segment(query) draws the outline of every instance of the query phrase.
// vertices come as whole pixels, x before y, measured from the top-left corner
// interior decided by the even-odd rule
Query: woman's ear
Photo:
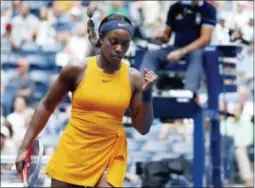
[[[102,34],[99,34],[99,41],[101,45],[103,41],[103,37],[104,38]]]
[[[103,40],[101,37],[99,40],[100,44],[102,44]]]

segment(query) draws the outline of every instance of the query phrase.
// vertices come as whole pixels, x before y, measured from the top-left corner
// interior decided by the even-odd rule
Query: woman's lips
[[[117,60],[121,60],[123,58],[120,56],[116,56],[112,55],[112,58]]]

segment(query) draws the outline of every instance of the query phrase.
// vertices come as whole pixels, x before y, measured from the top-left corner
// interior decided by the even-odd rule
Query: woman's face
[[[127,51],[128,51],[131,39],[131,36],[128,31],[121,29],[115,29],[117,30],[110,31],[110,32],[106,34],[106,36],[101,39],[101,45],[102,43],[101,50],[102,52],[109,62],[113,64],[119,64],[121,60],[124,56]]]
[[[41,9],[40,7],[40,19],[43,20],[47,20],[47,8],[46,7],[42,7]]]
[[[23,112],[24,111],[26,107],[26,103],[24,98],[22,97],[17,97],[14,102],[14,108],[16,112]]]
[[[241,103],[235,103],[234,106],[234,112],[233,112],[236,117],[239,118],[241,116],[242,112],[242,107]]]

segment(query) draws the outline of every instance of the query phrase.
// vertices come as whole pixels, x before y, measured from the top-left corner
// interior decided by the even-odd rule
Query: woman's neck
[[[99,68],[103,70],[103,72],[110,74],[112,74],[119,70],[120,68],[120,63],[117,65],[112,63],[108,61],[106,57],[105,57],[103,53],[100,53],[97,57],[97,64]]]

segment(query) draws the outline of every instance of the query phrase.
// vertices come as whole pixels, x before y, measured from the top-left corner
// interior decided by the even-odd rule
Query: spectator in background
[[[106,10],[108,6],[105,2],[101,1],[90,1],[89,6],[89,10],[92,12],[93,16],[93,17],[96,33],[99,34],[98,31],[99,26],[102,19],[106,16],[105,11]],[[95,50],[99,50],[97,49],[95,48]],[[88,15],[84,16],[87,17],[87,16]]]
[[[12,9],[11,7],[12,11],[12,17],[14,17],[20,15],[22,11],[22,8],[23,0],[15,0],[13,1],[12,2]]]
[[[13,140],[13,128],[9,121],[6,120],[2,113],[2,106],[1,108],[1,115],[0,140],[0,146],[1,158],[2,160],[2,155],[13,155],[17,154],[17,148]],[[3,179],[5,179],[7,178],[4,178],[4,174],[6,174],[9,172],[12,165],[13,164],[6,164],[1,162],[1,186],[2,184]],[[10,178],[10,175],[9,176]]]
[[[239,94],[238,98],[240,102],[243,106],[242,120],[243,119],[244,119],[248,121],[251,121],[251,119],[254,113],[254,102],[252,98],[250,89],[248,87],[244,86],[240,86],[238,89],[238,96]]]
[[[55,11],[57,15],[58,16],[62,15],[67,14],[70,9],[71,9],[73,5],[73,1],[53,1],[52,6]]]
[[[60,105],[56,107],[53,113],[50,117],[46,124],[45,128],[42,131],[39,135],[39,137],[49,136],[60,135],[62,131],[63,131],[67,124],[71,114],[70,113],[72,112],[67,111],[67,108],[69,108],[71,107],[71,104],[69,104],[69,106],[70,107],[66,106],[66,109],[64,112],[60,111]],[[52,75],[50,79],[50,88],[57,79],[59,75]]]
[[[11,111],[11,107],[13,103],[13,101],[16,96],[20,96],[25,98],[28,102],[32,95],[32,93],[35,87],[35,83],[33,81],[29,76],[28,72],[29,68],[29,64],[26,58],[19,58],[17,61],[17,66],[18,75],[17,75],[13,77],[8,80],[8,85],[6,85],[5,90],[3,94],[2,103],[4,110],[4,115],[6,115],[10,113]]]
[[[238,60],[237,66],[238,80],[240,85],[244,85],[250,88],[251,89],[253,89],[253,81],[254,77],[253,73],[254,63],[253,64],[254,58],[254,38],[253,34],[254,28],[254,22],[253,13],[250,13],[249,18],[249,19],[246,24],[240,30],[239,38],[240,42],[243,47],[242,53],[242,57],[239,62]]]
[[[1,133],[0,137],[1,139],[1,155],[12,155],[17,154],[17,150],[18,148],[15,144],[13,138],[13,130],[11,124],[6,121],[2,123],[1,124],[1,129],[0,127]]]
[[[79,9],[81,13],[81,18],[83,23],[86,22],[87,22],[87,8],[88,4],[90,4],[93,2],[87,1],[85,5],[84,1],[73,1],[73,5],[72,8],[74,8],[74,7]]]
[[[29,5],[27,3],[23,2],[21,8],[21,14],[13,17],[11,22],[12,24],[13,31],[12,32],[12,42],[19,48],[25,43],[33,42],[35,38],[35,33],[38,28],[39,24],[39,19],[35,16],[32,14],[31,14]]]
[[[1,37],[5,34],[6,30],[6,25],[10,22],[11,18],[12,11],[11,13],[11,7],[9,6],[11,2],[9,1],[10,2],[6,1],[1,1]]]
[[[70,55],[72,56],[79,61],[84,59],[86,57],[91,54],[91,49],[92,47],[88,39],[87,32],[87,28],[85,24],[81,23],[77,26],[75,33],[74,34],[69,41],[67,45],[68,50]]]
[[[47,45],[51,45],[56,44],[56,38],[55,40],[56,34],[56,32],[53,26],[53,23],[48,20],[48,11],[47,7],[42,7],[40,8],[39,17],[39,23],[38,27],[36,31],[36,44],[43,47],[43,46]]]
[[[7,120],[5,118],[2,113],[2,106],[1,109],[1,136],[1,154],[16,154],[17,147],[14,144],[13,139],[12,141],[13,133],[13,128],[11,123]]]
[[[110,1],[108,2],[109,4],[107,11],[106,9],[106,13],[107,15],[114,14],[119,14],[124,16],[129,17],[129,11],[128,6],[127,6],[125,1]]]
[[[222,98],[224,99],[220,99],[219,105],[220,115],[220,120],[223,121],[227,119],[228,115],[230,115],[228,112],[228,108],[226,99]]]
[[[67,12],[63,12],[61,8],[59,10],[58,5],[59,4],[55,1],[52,1],[54,2],[48,7],[47,8],[47,22],[48,22],[50,26],[52,26],[55,33],[56,34],[54,39],[55,39],[58,45],[61,46],[66,45],[66,44],[69,39],[71,35],[71,20]]]
[[[225,12],[221,12],[218,17],[218,21],[215,28],[213,42],[217,45],[227,45],[231,43],[231,34],[230,36],[231,29],[227,27],[227,22],[226,18],[227,16]]]
[[[24,97],[25,99],[29,99],[32,95],[32,93],[35,87],[35,83],[33,81],[29,76],[28,71],[29,73],[29,63],[27,59],[25,58],[21,58],[17,60],[17,66],[18,74],[19,75],[15,76],[9,80],[9,86],[12,86],[17,89],[16,90],[15,95],[18,96]]]
[[[61,18],[57,18],[57,22],[55,24],[55,29],[57,34],[56,39],[59,44],[63,46],[65,46],[69,40],[72,34],[71,31],[72,31],[72,27],[71,22],[68,17],[63,17]]]
[[[16,155],[17,153],[17,148],[14,143],[12,137],[13,139],[13,132],[12,125],[2,117],[1,118],[0,137],[0,146],[1,158],[2,160],[2,155]],[[4,163],[3,164],[1,160],[1,173],[0,171],[1,177],[1,184],[2,186],[2,182],[7,180],[12,181],[13,181],[13,177],[8,174],[9,173],[12,166],[12,164]],[[7,177],[8,176],[10,177]]]
[[[238,101],[239,102],[235,102],[233,109],[233,112],[235,116],[234,118],[229,118],[225,121],[221,121],[221,133],[222,135],[232,137],[234,141],[235,150],[235,154],[237,163],[241,178],[245,181],[245,185],[249,187],[253,185],[252,178],[253,178],[252,174],[251,165],[248,156],[248,148],[253,142],[254,133],[253,128],[252,122],[241,118],[241,116],[243,112],[243,107],[242,103]]]
[[[92,53],[92,47],[88,39],[87,34],[87,29],[85,24],[81,23],[78,25],[77,26],[75,32],[71,37],[66,46],[64,50],[58,53],[56,57],[56,64],[60,66],[64,66],[65,65],[69,62],[71,61],[73,62],[77,62],[81,61],[86,58],[86,57]]]
[[[175,32],[175,38],[174,47],[170,46],[158,50],[150,51],[144,56],[140,70],[143,72],[145,68],[155,71],[161,67],[165,66],[169,62],[177,62],[184,58],[187,60],[188,66],[185,76],[185,89],[191,90],[195,95],[199,88],[203,72],[203,48],[207,46],[210,43],[215,24],[216,24],[216,9],[211,5],[205,1],[200,1],[196,0],[194,1],[180,1],[172,5],[169,10],[165,29],[163,35],[158,37],[162,43],[168,43],[170,39],[173,32]]]
[[[5,26],[5,32],[1,38],[1,53],[5,53],[8,54],[12,52],[12,51],[17,49],[17,45],[16,47],[12,40],[11,36],[12,30],[12,25],[9,23],[8,22]]]
[[[80,8],[76,7],[72,7],[69,12],[71,19],[72,29],[75,30],[77,26],[78,25],[82,23],[84,24],[86,22],[83,22],[82,14],[82,10]]]
[[[26,102],[24,98],[22,97],[16,97],[14,103],[14,111],[7,116],[7,120],[10,122],[13,127],[14,136],[13,137],[15,143],[17,147],[19,146],[22,139],[23,138],[28,124],[27,125],[29,119],[28,119],[30,114],[34,111],[32,108],[28,107]]]
[[[236,12],[234,12],[232,19],[233,22],[231,23],[233,24],[232,28],[242,28],[247,22],[249,17],[249,13],[246,9],[246,7],[247,1],[237,1],[236,4],[237,8],[236,6]]]
[[[45,127],[40,134],[39,137],[48,136],[60,135],[61,132],[65,129],[66,125],[65,123],[67,122],[69,118],[66,112],[61,112],[58,106],[50,117]]]
[[[135,1],[131,3],[136,5],[135,6],[135,7],[130,8],[131,14],[132,12],[131,18],[137,9],[138,13],[139,16],[136,18],[140,20],[139,26],[140,24],[140,32],[141,32],[143,37],[147,37],[154,36],[156,31],[156,30],[161,29],[160,24],[161,13],[161,9],[160,2],[158,1]]]
[[[6,80],[7,73],[4,71],[3,70],[1,65],[1,100],[2,102],[2,98],[7,82],[7,78]],[[2,63],[1,64],[2,66]]]
[[[163,123],[160,131],[159,138],[161,140],[169,140],[174,141],[185,142],[186,140],[190,140],[191,138],[192,133],[191,132],[193,126],[193,122],[188,119],[177,119],[164,124]]]
[[[250,45],[252,42],[253,44],[254,38],[253,32],[254,26],[254,19],[252,11],[251,13],[250,11],[247,15],[247,21],[241,29],[242,37],[245,44]]]

